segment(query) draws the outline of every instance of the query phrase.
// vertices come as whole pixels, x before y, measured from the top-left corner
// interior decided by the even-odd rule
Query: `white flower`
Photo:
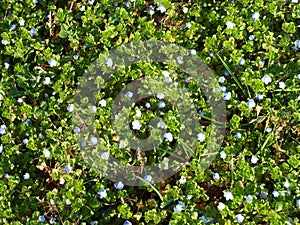
[[[150,108],[150,103],[147,102],[145,105],[146,108]]]
[[[51,205],[55,205],[55,201],[52,199],[51,198],[50,203]]]
[[[204,142],[206,138],[206,135],[202,133],[199,133],[197,136],[197,140],[201,142]]]
[[[238,139],[242,137],[242,136],[238,131],[235,135],[236,138]]]
[[[187,13],[188,12],[188,8],[187,7],[183,7],[183,13]]]
[[[34,5],[35,4],[38,4],[38,0],[33,0]]]
[[[45,83],[45,85],[49,85],[51,82],[51,81],[50,77],[45,77],[44,85]]]
[[[227,191],[229,192],[225,192],[223,196],[226,198],[226,201],[231,200],[235,199],[234,198],[231,192]]]
[[[8,41],[7,40],[3,40],[0,42],[4,45],[7,45],[8,43]]]
[[[74,60],[78,60],[79,57],[76,53],[73,57]]]
[[[30,174],[29,173],[25,173],[23,176],[24,180],[28,180],[30,178]]]
[[[220,178],[220,177],[219,173],[214,173],[213,176],[214,181],[215,180],[219,180]]]
[[[165,105],[164,101],[159,101],[158,106],[160,108],[164,108],[165,106]]]
[[[148,12],[151,14],[149,15],[153,15],[155,13],[153,5],[149,5],[148,10]]]
[[[190,22],[187,22],[186,24],[186,28],[188,28],[188,29],[192,27],[190,26],[192,26]]]
[[[258,12],[254,12],[252,15],[252,20],[258,20],[260,15]]]
[[[22,102],[23,104],[23,99],[21,98],[19,98],[18,97],[17,102],[21,104]]]
[[[23,142],[25,145],[28,144],[29,139],[28,141],[28,139],[23,139]]]
[[[252,195],[247,195],[246,198],[247,203],[248,202],[252,202],[253,200],[253,199]]]
[[[135,130],[140,130],[141,126],[142,127],[141,123],[137,120],[134,120],[132,123],[132,128]]]
[[[162,71],[162,75],[164,75],[164,77],[169,77],[170,73],[167,71]]]
[[[279,88],[284,89],[286,86],[284,82],[279,82]]]
[[[220,202],[219,203],[217,207],[219,211],[221,211],[225,209],[226,205],[224,203]]]
[[[266,84],[267,85],[272,82],[272,80],[270,76],[269,75],[265,75],[262,79],[262,82]]]
[[[73,130],[74,133],[80,133],[81,130],[77,125]]]
[[[296,206],[299,207],[300,207],[300,199],[296,200]]]
[[[298,0],[292,0],[292,3],[298,3]]]
[[[112,67],[113,63],[112,59],[111,58],[107,58],[105,62],[106,66],[108,67]]]
[[[263,95],[259,94],[257,94],[256,97],[256,99],[260,101],[261,100],[263,99]]]
[[[88,0],[88,4],[89,4],[93,5],[94,1],[95,0]]]
[[[104,189],[100,190],[96,193],[99,195],[100,199],[106,198],[107,196],[107,191]]]
[[[183,185],[186,183],[186,178],[183,176],[181,176],[180,180],[179,178],[179,183]]]
[[[2,135],[6,134],[6,124],[5,126],[4,124],[0,126],[0,134]]]
[[[10,65],[6,62],[4,63],[5,69],[8,69]]]
[[[43,152],[43,153],[46,158],[49,158],[51,153],[50,152],[48,149],[45,149]]]
[[[127,145],[126,141],[124,140],[120,140],[119,147],[121,149],[125,148]]]
[[[19,21],[20,26],[24,26],[25,22],[23,19]]]
[[[272,131],[272,128],[266,128],[266,132],[269,133]]]
[[[183,64],[183,56],[180,55],[176,58],[179,64]]]
[[[150,175],[145,175],[144,178],[145,181],[150,183],[151,181],[152,183],[152,176]]]
[[[275,198],[279,197],[279,192],[275,190],[272,192],[272,194]]]
[[[161,5],[156,9],[162,13],[166,12],[166,8],[162,5]]]
[[[62,186],[65,182],[64,178],[60,178],[59,181]]]
[[[257,156],[253,155],[251,157],[251,163],[256,164],[258,161],[259,160]]]
[[[245,104],[250,108],[254,108],[256,105],[255,101],[252,99],[250,100]]]
[[[83,6],[85,5],[81,6],[79,10],[81,11],[85,11],[85,6]]]
[[[220,157],[221,159],[225,159],[227,155],[226,154],[223,150],[221,153],[220,151]]]
[[[125,95],[126,95],[127,98],[132,98],[133,97],[133,93],[131,91],[127,91]]]
[[[284,187],[287,188],[291,187],[290,186],[290,182],[289,181],[285,181],[284,183]]]
[[[72,112],[74,109],[74,104],[69,104],[67,107],[67,111]]]
[[[165,94],[161,93],[158,93],[156,96],[157,98],[161,100],[162,99],[165,97]]]
[[[97,107],[96,106],[92,106],[92,112],[96,113],[97,111]]]
[[[185,207],[185,203],[180,201],[177,205],[173,208],[174,212],[180,212],[184,209],[182,208]]]
[[[106,101],[107,100],[103,99],[99,101],[99,103],[101,107],[105,107],[106,105]]]
[[[231,92],[224,92],[224,100],[228,100],[227,101],[231,99]]]
[[[218,80],[219,83],[224,83],[226,80],[224,76],[221,76]]]
[[[119,190],[122,189],[123,189],[124,185],[122,181],[119,181],[115,183],[114,186],[115,188]]]
[[[244,219],[244,218],[245,217],[240,214],[239,213],[236,217],[236,219],[238,223],[242,223]]]
[[[104,160],[108,160],[109,158],[109,152],[105,151],[106,152],[101,152],[100,157],[100,158]]]
[[[227,22],[226,23],[227,29],[233,29],[234,25],[234,23],[230,21],[229,21]]]
[[[0,153],[4,152],[3,151],[3,144],[1,144],[0,147]]]
[[[298,74],[297,77],[298,80],[300,80],[300,74]]]
[[[68,198],[65,203],[67,204],[65,205],[70,205],[71,203],[71,202]]]
[[[157,127],[160,128],[164,129],[166,126],[166,124],[162,121],[161,121],[157,123]]]
[[[166,140],[170,142],[174,141],[173,140],[173,138],[172,133],[168,132],[169,133],[165,133],[164,136],[165,140]]]
[[[95,145],[99,142],[98,141],[96,137],[92,137],[90,140],[91,145]]]
[[[197,53],[195,49],[191,49],[190,54],[193,55],[197,55]]]
[[[55,67],[57,63],[56,60],[52,59],[51,58],[48,62],[48,63],[50,66],[51,67]]]

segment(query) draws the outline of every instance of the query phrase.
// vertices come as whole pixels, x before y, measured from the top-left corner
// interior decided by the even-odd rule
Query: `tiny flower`
[[[214,181],[215,180],[219,180],[220,178],[220,177],[219,173],[214,173],[213,176]]]
[[[167,71],[162,71],[162,76],[163,74],[166,78],[167,77],[171,74]]]
[[[134,120],[132,123],[132,129],[136,130],[140,130],[141,126],[142,127],[141,123],[137,120]]]
[[[60,178],[59,181],[59,182],[62,186],[65,182],[64,178]]]
[[[227,101],[231,99],[231,92],[225,92],[224,94],[224,98],[223,99]]]
[[[279,82],[279,88],[284,89],[286,86],[284,82]]]
[[[105,151],[106,152],[102,152],[100,155],[101,159],[106,160],[110,159],[109,158],[109,152]]]
[[[56,219],[57,218],[52,217],[49,222],[51,223],[49,224],[51,224],[55,223]]]
[[[240,59],[239,63],[242,67],[245,63],[245,59],[241,58],[243,59]]]
[[[272,192],[272,194],[276,199],[279,195],[279,192],[275,190]]]
[[[127,145],[126,141],[125,140],[121,140],[119,144],[119,148],[122,149],[126,147]]]
[[[213,51],[212,53],[211,51],[209,54],[210,57],[213,57],[214,55]]]
[[[180,180],[179,178],[179,183],[183,185],[186,183],[186,178],[183,176],[181,176]]]
[[[249,40],[253,41],[255,37],[252,33],[250,36],[249,34]]]
[[[79,10],[81,11],[85,11],[85,6],[84,5],[80,7]]]
[[[68,198],[65,203],[67,204],[65,205],[70,205],[71,203],[71,202]]]
[[[169,132],[167,133],[165,133],[164,136],[165,140],[170,141],[168,142],[172,142],[173,141],[173,137],[171,133]]]
[[[298,74],[297,77],[298,80],[300,80],[300,74]]]
[[[50,66],[51,67],[55,67],[57,63],[56,60],[52,59],[51,58],[48,62],[48,63]]]
[[[22,18],[19,22],[20,26],[24,26],[25,22]]]
[[[257,94],[256,97],[256,99],[260,101],[261,100],[263,99],[263,95],[259,94]]]
[[[300,48],[300,40],[299,39],[294,42],[295,46],[297,49]]]
[[[296,200],[296,206],[299,207],[300,207],[300,199]]]
[[[112,67],[113,63],[112,59],[111,58],[107,58],[105,62],[106,66],[108,67]]]
[[[117,190],[120,190],[124,188],[124,185],[122,181],[119,181],[115,183],[114,186]]]
[[[72,171],[72,168],[68,163],[64,168],[64,172],[69,173],[73,172]]]
[[[145,107],[149,109],[150,107],[150,103],[147,102],[145,105]]]
[[[181,212],[182,211],[184,206],[185,206],[185,203],[181,201],[173,208],[174,213],[175,212]]]
[[[75,133],[80,133],[81,130],[80,129],[77,125],[73,130],[74,133],[77,134]]]
[[[145,181],[150,183],[151,181],[152,183],[152,176],[150,175],[145,175],[144,178]]]
[[[8,43],[8,41],[7,40],[3,40],[0,42],[4,45],[7,45]]]
[[[219,83],[224,83],[226,80],[224,76],[221,76],[218,80]]]
[[[46,158],[49,158],[51,153],[50,152],[48,149],[45,149],[43,152],[43,153]]]
[[[36,28],[31,28],[30,33],[31,36],[33,37],[36,33]]]
[[[272,131],[272,128],[266,128],[266,132],[269,133]]]
[[[234,198],[231,192],[227,191],[229,192],[225,192],[223,196],[226,198],[226,201],[231,200],[235,199]]]
[[[270,76],[269,75],[265,75],[262,79],[262,82],[266,84],[267,85],[272,82],[272,80]]]
[[[190,83],[190,77],[187,77],[185,80],[186,83]]]
[[[298,3],[298,0],[292,0],[292,3]]]
[[[159,99],[163,99],[165,96],[163,93],[159,93],[155,96]]]
[[[107,100],[103,99],[99,101],[99,103],[101,107],[105,107],[106,105],[106,101]]]
[[[29,173],[25,173],[23,176],[24,180],[28,180],[30,178],[30,174]]]
[[[44,83],[45,85],[49,85],[51,82],[51,81],[50,77],[45,77]]]
[[[193,55],[197,55],[197,53],[195,49],[191,49],[190,54]]]
[[[55,205],[55,201],[52,199],[51,198],[50,203],[51,205]]]
[[[259,63],[262,67],[264,65],[265,61],[263,60],[259,60]]]
[[[166,124],[162,121],[160,121],[157,123],[157,127],[160,128],[164,129],[166,126]]]
[[[221,86],[220,88],[220,92],[221,91],[225,93],[226,91],[226,87],[225,86]],[[231,94],[230,95],[231,97]]]
[[[1,144],[0,147],[0,153],[4,152],[3,151],[3,144]]]
[[[240,214],[239,213],[236,217],[236,219],[238,223],[242,223],[244,219],[244,216]]]
[[[233,29],[234,25],[234,23],[230,21],[229,21],[227,22],[226,23],[227,29]]]
[[[187,7],[183,7],[183,13],[187,13],[188,12],[188,8]]]
[[[287,188],[291,187],[290,186],[290,182],[289,181],[285,181],[284,183],[284,187]]]
[[[217,207],[219,211],[221,211],[225,209],[226,205],[224,203],[220,202],[219,203]]]
[[[104,189],[100,190],[96,193],[99,195],[100,199],[106,198],[107,196],[107,191]]]
[[[220,151],[220,157],[221,159],[225,159],[227,155],[226,154],[223,150],[221,153]]]
[[[265,199],[267,198],[268,194],[268,192],[260,192],[259,194],[260,198]]]
[[[159,101],[158,104],[159,109],[160,108],[164,108],[165,106],[165,105],[164,101]]]
[[[246,198],[247,203],[248,202],[252,202],[253,200],[253,199],[252,195],[247,195]]]
[[[161,5],[156,9],[162,13],[165,13],[166,12],[166,8],[162,5]]]
[[[224,73],[225,76],[228,76],[230,74],[229,71],[225,70]]]
[[[131,91],[127,91],[126,94],[127,99],[128,98],[132,98],[133,97],[133,93]]]
[[[92,145],[96,145],[98,142],[97,138],[96,137],[92,137],[90,140],[90,144]]]
[[[67,107],[67,111],[72,112],[74,109],[74,104],[69,104]]]
[[[39,217],[39,222],[45,222],[46,220],[44,215],[43,215]]]
[[[97,107],[96,106],[92,106],[92,112],[96,113],[97,111]]]
[[[25,145],[28,144],[29,139],[28,141],[28,139],[23,139],[23,142]]]
[[[0,134],[2,135],[6,134],[6,124],[5,126],[4,124],[0,126]]]
[[[256,164],[258,161],[259,160],[257,156],[253,155],[251,157],[251,163]]]
[[[256,102],[255,104],[254,100],[250,99],[252,100],[250,100],[245,104],[250,108],[254,108],[256,106]]]
[[[80,143],[81,147],[84,148],[87,144],[85,140],[82,140]]]
[[[203,215],[202,214],[201,219],[204,224],[208,223],[208,219]]]
[[[190,22],[187,22],[185,26],[187,27],[185,28],[189,28],[188,29],[192,27],[190,26],[192,26]]]
[[[242,136],[238,131],[235,135],[236,138],[238,139],[242,137]]]
[[[153,5],[149,5],[148,9],[146,10],[151,14],[149,15],[153,15],[155,13],[155,9],[154,9]]]
[[[131,225],[133,224],[129,221],[127,220],[122,224],[125,225]]]
[[[94,1],[95,0],[88,0],[88,4],[93,5]]]
[[[197,138],[198,141],[203,142],[205,141],[206,137],[206,135],[202,133],[198,133]]]
[[[38,4],[38,0],[33,0],[34,5],[35,4]]]
[[[8,69],[10,65],[6,62],[4,64],[5,69]]]
[[[254,21],[259,19],[260,14],[258,12],[254,12],[252,15],[252,20],[254,20]]]
[[[12,24],[11,23],[10,28],[12,31],[16,30],[16,24]]]

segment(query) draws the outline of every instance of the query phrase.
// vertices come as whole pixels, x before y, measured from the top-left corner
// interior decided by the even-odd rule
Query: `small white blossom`
[[[279,88],[284,89],[286,86],[284,82],[279,82]]]
[[[165,106],[165,105],[164,101],[159,101],[158,106],[160,108],[164,108]]]
[[[183,13],[187,13],[188,12],[188,8],[187,7],[183,7]]]
[[[227,29],[233,29],[234,27],[234,23],[230,21],[229,21],[227,22],[226,23]]]
[[[164,136],[164,137],[167,141],[172,142],[173,140],[173,138],[172,133],[168,132],[169,133],[165,133]]]
[[[51,82],[51,81],[50,77],[45,77],[44,85],[45,83],[45,85],[49,85]]]
[[[204,142],[206,138],[206,135],[202,133],[199,133],[197,136],[197,140],[201,142]]]
[[[131,91],[127,91],[125,95],[126,95],[127,98],[132,98],[133,97],[133,93]]]
[[[221,76],[218,80],[219,83],[224,83],[226,80],[224,76]]]
[[[253,199],[252,195],[247,195],[246,198],[247,203],[248,202],[252,202],[253,200]]]
[[[253,155],[251,157],[251,163],[256,164],[258,161],[259,160],[257,156]]]
[[[225,159],[227,155],[226,154],[223,150],[221,153],[220,151],[220,157],[221,159]]]
[[[8,41],[7,40],[3,40],[0,42],[4,45],[7,45],[8,43]]]
[[[107,196],[107,191],[104,189],[100,190],[96,193],[99,195],[100,199],[106,198]]]
[[[103,99],[99,101],[99,103],[101,107],[105,107],[106,105],[106,101],[107,100]]]
[[[272,80],[270,76],[269,75],[265,75],[262,79],[262,82],[266,84],[267,85],[272,82]]]
[[[25,173],[23,176],[24,180],[28,180],[30,178],[30,174],[29,173]]]
[[[166,12],[166,8],[162,5],[161,5],[156,9],[162,13],[165,13]]]
[[[46,158],[49,158],[51,153],[50,152],[48,149],[45,149],[43,152],[43,153]]]
[[[272,194],[275,198],[279,197],[279,192],[275,190],[272,192]]]
[[[191,49],[190,54],[193,55],[197,55],[197,53],[195,49]]]
[[[226,201],[231,200],[235,199],[234,198],[231,192],[227,191],[229,192],[225,192],[223,196],[226,198]]]
[[[225,209],[226,205],[224,203],[220,202],[219,203],[217,207],[219,211],[221,211]]]
[[[106,66],[108,67],[112,67],[113,63],[112,59],[111,58],[107,58],[105,62]]]
[[[65,182],[64,178],[60,178],[59,181],[62,186]]]
[[[180,180],[179,178],[179,183],[183,185],[186,183],[186,178],[183,176],[181,176]]]
[[[224,100],[228,101],[229,99],[230,101],[232,94],[231,96],[231,92],[225,92],[224,95]]]
[[[152,176],[150,175],[145,175],[144,178],[145,181],[151,183],[152,181]]]
[[[252,15],[252,20],[258,20],[260,15],[258,12],[254,12]]]
[[[68,198],[65,203],[67,204],[65,205],[70,205],[71,203],[71,202]]]
[[[127,144],[125,140],[120,140],[119,147],[121,149],[126,148]]]
[[[141,123],[137,120],[134,120],[132,123],[132,128],[135,130],[140,130],[141,126],[142,127]]]
[[[240,214],[239,213],[236,217],[236,219],[238,223],[242,223],[244,219],[244,218],[245,217]]]
[[[51,67],[55,67],[57,63],[57,61],[53,59],[50,59],[48,62],[48,63],[50,66]]]
[[[73,112],[74,108],[74,104],[69,104],[67,107],[67,111],[72,112]]]
[[[100,158],[104,160],[108,160],[109,158],[109,152],[105,151],[106,152],[101,152],[100,157]]]
[[[284,187],[287,188],[291,187],[290,186],[290,182],[289,181],[285,181],[284,183]]]
[[[254,108],[256,105],[255,101],[252,99],[250,100],[245,104],[250,108]]]
[[[214,181],[215,180],[219,180],[220,178],[220,177],[219,173],[214,173],[213,176]]]
[[[95,145],[99,142],[98,141],[96,137],[92,137],[90,140],[91,145]]]

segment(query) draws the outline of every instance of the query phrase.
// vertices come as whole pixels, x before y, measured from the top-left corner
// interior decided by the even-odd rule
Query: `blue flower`
[[[229,71],[225,70],[224,73],[225,76],[228,76],[230,74]]]
[[[0,134],[2,135],[6,134],[6,124],[5,126],[4,124],[0,126]]]
[[[72,171],[72,168],[68,163],[64,168],[64,172],[69,173],[73,172]]]
[[[265,199],[267,198],[268,194],[268,192],[260,192],[259,194],[260,198]]]
[[[185,207],[185,203],[181,201],[173,208],[174,213],[175,212],[180,212],[184,209],[182,208]]]
[[[44,215],[43,215],[39,217],[39,222],[45,222],[46,220]]]
[[[213,57],[214,55],[213,51],[212,53],[211,51],[209,54],[210,57]]]
[[[264,65],[265,61],[261,59],[260,61],[259,59],[259,63],[262,67]]]
[[[122,224],[125,225],[131,225],[133,224],[129,221],[127,220]]]
[[[235,135],[236,138],[238,139],[242,137],[242,136],[238,131]]]
[[[222,98],[226,101],[230,100],[231,98],[231,92],[224,92],[224,98]]]
[[[246,198],[247,203],[248,202],[252,202],[253,200],[253,199],[252,195],[247,195]]]
[[[229,191],[225,192],[223,195],[226,199],[226,201],[231,200],[233,200],[234,199],[233,194]]]
[[[150,175],[145,175],[144,178],[145,181],[149,183],[153,182],[152,181],[152,176]]]
[[[114,186],[117,190],[120,190],[124,188],[124,185],[122,181],[119,181],[115,183]]]
[[[240,214],[239,213],[236,217],[236,219],[238,223],[242,223],[244,219],[244,218],[245,217]]]
[[[160,108],[164,108],[165,106],[165,105],[164,101],[159,101],[158,106]]]
[[[29,173],[25,173],[23,176],[24,181],[25,180],[28,180],[30,178],[30,174]]]
[[[252,99],[250,100],[245,104],[250,108],[254,108],[256,105],[255,101]]]
[[[79,57],[76,53],[73,57],[74,60],[78,60]]]
[[[150,14],[151,15],[153,15],[155,12],[155,10],[153,6],[154,5],[150,5],[147,10]]]
[[[30,35],[33,36],[36,34],[36,28],[32,28],[30,31]]]
[[[147,102],[145,105],[145,107],[149,109],[150,107],[150,103]]]
[[[295,44],[295,46],[296,48],[300,48],[300,40],[298,39],[297,39],[294,44]]]
[[[156,9],[162,13],[166,12],[166,8],[162,5],[161,5]]]
[[[93,5],[94,1],[95,0],[88,0],[88,4],[89,4]]]
[[[239,62],[239,63],[242,67],[245,63],[245,59],[241,58]]]
[[[38,4],[38,0],[33,0],[34,5],[35,4]]]
[[[52,217],[49,222],[51,223],[49,224],[51,224],[55,223],[56,219],[57,218]]]
[[[79,133],[81,131],[79,127],[76,126],[73,130],[74,133]]]
[[[12,31],[16,30],[16,24],[12,24],[11,23],[10,28]]]
[[[249,34],[249,40],[253,41],[255,37],[252,33],[250,36]]]
[[[107,196],[107,191],[104,189],[101,190],[96,193],[99,195],[100,199],[106,198]]]
[[[259,94],[257,94],[256,97],[256,99],[260,101],[261,100],[263,99],[263,95]]]
[[[27,139],[23,139],[23,142],[26,146],[28,143],[28,139],[26,138]]]

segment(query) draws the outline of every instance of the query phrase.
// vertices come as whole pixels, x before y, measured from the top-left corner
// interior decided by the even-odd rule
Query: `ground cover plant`
[[[128,1],[94,0],[83,1],[5,0],[1,2],[0,19],[0,72],[0,224],[206,224],[300,224],[300,182],[299,178],[300,158],[300,113],[299,109],[300,93],[300,34],[300,2],[296,0],[184,1],[156,1],[132,0]],[[123,163],[139,165],[161,161],[172,152],[180,132],[177,112],[163,95],[141,100],[132,108],[128,124],[135,134],[143,139],[148,136],[147,124],[152,116],[162,117],[168,130],[159,150],[137,155],[113,130],[110,123],[111,109],[114,99],[125,85],[147,74],[154,77],[165,77],[168,82],[175,83],[188,93],[197,108],[202,129],[197,137],[199,144],[194,158],[177,174],[159,183],[153,183],[151,175],[144,177],[145,185],[140,187],[126,186],[121,181],[113,182],[105,178],[84,162],[76,137],[81,128],[73,126],[72,119],[76,89],[84,72],[98,56],[129,41],[157,40],[176,44],[190,50],[190,55],[197,55],[214,71],[226,104],[226,132],[224,140],[213,163],[205,171],[199,170],[199,156],[206,145],[211,130],[210,109],[194,81],[185,72],[164,63],[137,63],[117,71],[99,93],[98,102],[93,109],[100,138],[109,146],[109,151]],[[113,64],[107,58],[105,64]],[[132,93],[125,93],[130,97]]]

